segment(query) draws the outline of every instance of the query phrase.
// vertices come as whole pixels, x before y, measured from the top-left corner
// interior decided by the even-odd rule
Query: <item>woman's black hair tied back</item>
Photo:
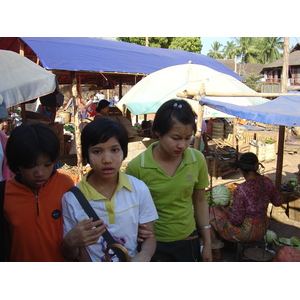
[[[235,162],[230,164],[232,167],[236,169],[239,168],[246,171],[250,171],[251,170],[256,171],[260,168],[264,170],[265,168],[258,160],[257,155],[251,152],[246,152],[241,155],[240,158],[235,160]]]

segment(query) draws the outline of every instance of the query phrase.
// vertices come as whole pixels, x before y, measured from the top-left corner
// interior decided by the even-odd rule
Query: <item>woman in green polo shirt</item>
[[[159,140],[153,143],[142,153],[133,159],[128,165],[126,172],[144,181],[150,189],[159,217],[155,224],[154,231],[157,241],[157,249],[151,261],[201,261],[200,247],[197,229],[203,240],[202,261],[212,261],[210,230],[208,208],[206,200],[205,189],[209,183],[206,161],[202,153],[195,149],[189,147],[191,138],[196,131],[195,116],[191,107],[186,100],[173,99],[164,103],[157,111],[153,125],[153,131]]]

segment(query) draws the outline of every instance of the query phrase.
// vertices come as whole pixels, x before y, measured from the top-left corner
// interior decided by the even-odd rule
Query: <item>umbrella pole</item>
[[[21,113],[22,123],[25,123],[27,121],[26,114],[26,110],[25,103],[21,103]],[[19,54],[23,56],[24,56],[25,52],[24,50],[25,46],[24,42],[20,39],[19,38],[20,42],[19,49]]]

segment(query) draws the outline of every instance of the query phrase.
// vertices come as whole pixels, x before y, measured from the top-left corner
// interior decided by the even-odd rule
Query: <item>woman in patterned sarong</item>
[[[258,168],[260,164],[257,157],[254,153],[249,152],[241,155],[237,167],[240,168],[245,179],[245,181],[235,189],[233,196],[234,199],[232,208],[220,206],[210,207],[210,222],[212,227],[211,232],[213,237],[217,237],[217,235],[226,240],[234,242],[240,241],[244,242],[257,241],[264,237],[268,227],[267,210],[269,202],[276,206],[281,206],[283,199],[281,195],[276,189],[270,179],[258,173]]]

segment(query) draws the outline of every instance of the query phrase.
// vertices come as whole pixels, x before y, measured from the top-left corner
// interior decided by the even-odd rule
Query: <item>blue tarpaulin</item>
[[[170,49],[147,47],[135,44],[96,38],[82,37],[20,37],[38,56],[43,67],[50,70],[88,71],[97,72],[109,72],[139,74],[149,74],[166,67],[175,65],[188,63],[188,61],[209,67],[217,71],[230,75],[239,80],[243,79],[220,62],[208,56],[177,49]]]
[[[275,99],[264,104],[257,105],[253,106],[241,106],[233,104],[221,102],[204,98],[200,100],[200,105],[206,105],[214,109],[225,113],[231,115],[245,119],[263,123],[268,124],[280,125],[285,126],[300,126],[300,96],[294,96],[281,96]]]

